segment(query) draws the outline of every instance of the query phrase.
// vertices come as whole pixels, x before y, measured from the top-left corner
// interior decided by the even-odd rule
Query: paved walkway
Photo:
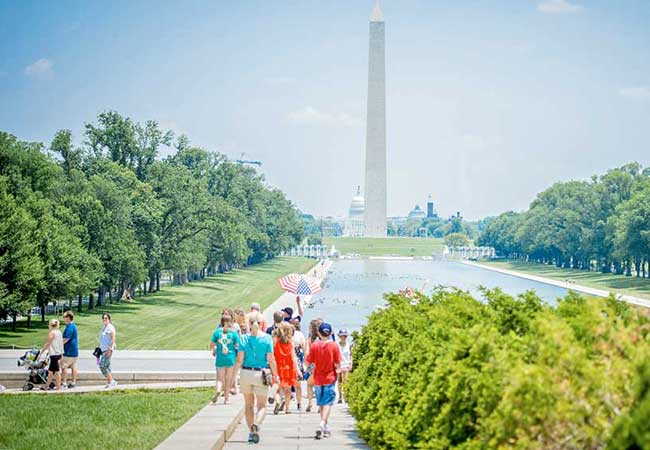
[[[188,372],[205,371],[214,372],[214,359],[210,351],[191,351],[185,350],[181,351],[167,350],[121,350],[117,349],[111,363],[113,370],[117,372]],[[11,371],[24,372],[24,368],[18,368],[16,363],[17,359],[24,354],[26,350],[0,350],[0,371]],[[92,354],[92,350],[85,350],[81,349],[78,361],[79,370],[85,372],[98,372],[97,360]]]
[[[260,428],[260,448],[267,449],[287,450],[302,449],[365,449],[369,448],[356,432],[354,419],[348,412],[347,406],[341,405],[335,405],[329,419],[329,427],[331,431],[331,437],[319,440],[315,440],[315,431],[320,421],[320,417],[315,408],[311,413],[295,411],[295,402],[289,415],[282,413],[274,416],[270,405],[267,409],[267,414],[264,422]],[[243,418],[240,424],[225,445],[224,449],[230,450],[252,448],[248,442],[248,429],[245,421]]]
[[[562,281],[524,273],[512,270],[504,269],[469,261],[463,260],[462,263],[472,266],[526,279],[564,288],[572,291],[581,292],[600,297],[608,297],[611,292],[609,291],[598,289],[576,284],[572,282]],[[616,299],[635,305],[650,308],[650,300],[648,300],[628,295],[616,294]]]

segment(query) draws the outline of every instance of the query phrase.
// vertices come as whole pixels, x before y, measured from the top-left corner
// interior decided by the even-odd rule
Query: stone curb
[[[223,448],[227,439],[232,435],[244,416],[244,408],[243,395],[231,396],[231,404],[227,405],[210,403],[169,436],[157,446],[155,450],[194,449],[217,450]]]
[[[154,371],[150,372],[142,371],[114,371],[113,374],[116,380],[121,384],[155,383],[192,382],[213,381],[215,376],[213,371],[206,372],[202,371],[192,372],[162,372]],[[28,371],[24,369],[14,371],[0,371],[0,383],[4,384],[6,388],[21,388],[28,378]],[[105,378],[98,372],[79,371],[77,385],[82,386],[101,384],[105,384]]]

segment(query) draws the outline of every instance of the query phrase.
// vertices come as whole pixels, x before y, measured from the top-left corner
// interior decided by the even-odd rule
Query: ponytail
[[[260,313],[256,311],[251,311],[246,316],[246,321],[249,325],[251,335],[255,335],[259,332],[260,324],[262,317]]]

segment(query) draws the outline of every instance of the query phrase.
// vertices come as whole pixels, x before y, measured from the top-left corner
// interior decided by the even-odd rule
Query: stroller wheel
[[[33,390],[34,386],[32,383],[25,383],[23,386],[23,391],[29,391]]]

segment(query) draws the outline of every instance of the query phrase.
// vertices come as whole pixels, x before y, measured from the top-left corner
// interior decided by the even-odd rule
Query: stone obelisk
[[[370,20],[367,113],[367,124],[365,166],[365,200],[364,237],[386,237],[386,124],[385,101],[385,26],[382,17],[379,0],[377,0]]]

